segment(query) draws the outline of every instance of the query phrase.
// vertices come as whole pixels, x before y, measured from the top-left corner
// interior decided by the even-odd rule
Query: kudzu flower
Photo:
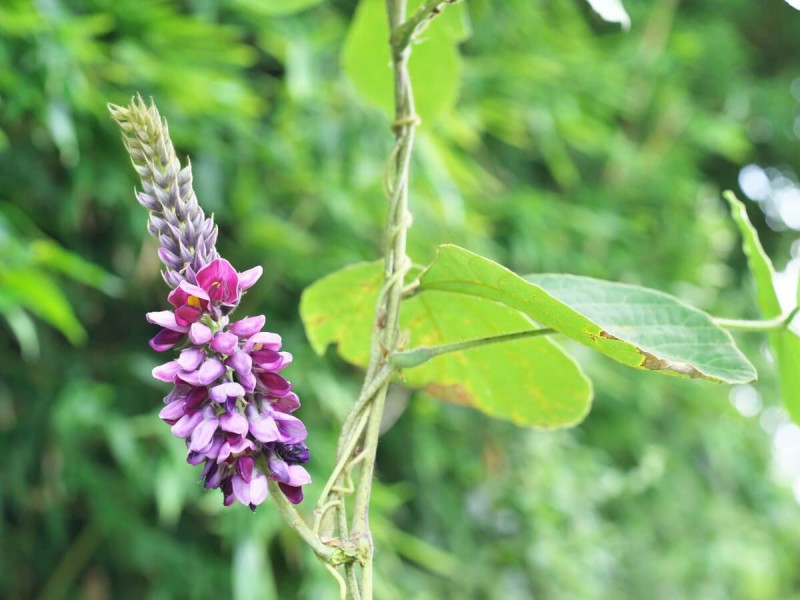
[[[262,274],[261,266],[239,272],[215,250],[217,231],[212,218],[206,219],[192,191],[190,166],[181,169],[169,138],[166,124],[152,104],[148,107],[137,97],[127,107],[109,106],[112,115],[123,130],[125,143],[145,190],[136,197],[150,211],[148,229],[160,242],[159,255],[167,269],[161,274],[172,289],[166,299],[173,309],[146,313],[147,321],[161,328],[148,344],[160,353],[180,346],[178,357],[153,369],[154,378],[173,385],[159,414],[176,437],[186,440],[188,464],[203,465],[201,480],[207,489],[220,488],[226,507],[238,501],[254,510],[268,497],[268,480],[276,481],[287,499],[295,504],[303,500],[302,486],[310,483],[310,476],[302,465],[309,461],[306,426],[292,414],[301,404],[290,383],[279,373],[292,362],[292,355],[283,350],[280,335],[263,330],[266,319],[262,314],[229,321],[246,290],[253,286]]]

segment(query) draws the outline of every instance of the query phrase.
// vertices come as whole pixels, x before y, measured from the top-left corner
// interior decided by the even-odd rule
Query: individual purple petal
[[[248,421],[242,414],[238,412],[226,412],[220,415],[220,425],[223,430],[242,435],[248,433]]]
[[[283,493],[286,498],[293,504],[299,504],[303,499],[303,492],[301,487],[295,487],[287,485],[288,484],[278,483],[279,487]]]
[[[174,360],[156,367],[152,371],[152,376],[156,379],[169,383],[173,383],[180,369],[178,362]]]
[[[277,411],[285,413],[291,413],[300,407],[300,402],[298,397],[293,391],[281,397],[273,400],[271,400],[272,408]]]
[[[229,446],[232,453],[237,454],[249,451],[255,450],[255,444],[249,439],[243,435],[229,434],[226,442]]]
[[[152,349],[158,352],[163,352],[170,349],[180,342],[185,334],[178,331],[174,331],[164,328],[159,331],[154,337],[149,340],[149,344]]]
[[[211,349],[216,352],[227,355],[231,355],[237,350],[239,338],[232,333],[226,332],[217,332],[215,335],[210,345]]]
[[[232,478],[230,477],[226,477],[221,481],[220,487],[223,493],[223,502],[224,506],[231,506],[235,500],[234,493],[233,495]]]
[[[247,483],[251,483],[255,463],[253,458],[249,456],[243,456],[238,458],[236,464],[236,469],[241,478]]]
[[[212,462],[207,462],[207,468],[203,471],[204,481],[204,487],[207,489],[212,489],[219,486],[224,476],[225,472],[224,468]]]
[[[204,361],[198,370],[193,372],[181,372],[179,376],[182,380],[191,385],[202,386],[207,386],[223,375],[226,370],[224,364],[216,358],[211,358]]]
[[[198,452],[188,451],[186,462],[191,465],[196,466],[207,460],[207,458],[202,452]]]
[[[251,355],[253,363],[263,370],[276,371],[282,368],[284,360],[280,353],[274,350],[263,349],[253,351]]]
[[[204,411],[204,419],[194,430],[191,436],[191,441],[189,449],[196,452],[201,450],[210,444],[214,434],[219,427],[220,422],[218,418],[210,415]]]
[[[288,467],[289,475],[289,479],[286,483],[292,486],[296,486],[305,485],[311,483],[311,477],[304,467],[300,465],[291,465]]]
[[[274,480],[281,482],[289,483],[289,471],[288,469],[289,465],[279,456],[274,452],[270,454],[268,461],[268,465]]]
[[[170,425],[174,425],[179,419],[183,417],[186,413],[183,407],[184,401],[181,399],[177,399],[164,406],[159,413],[159,417]]]
[[[233,493],[237,500],[246,506],[250,504],[250,485],[239,475],[236,472],[232,477]]]
[[[219,258],[213,261],[204,267],[196,274],[197,284],[207,292],[211,300],[227,304],[235,304],[239,298],[239,278],[237,272],[226,259]]]
[[[307,437],[307,429],[301,420],[289,414],[274,412],[273,418],[281,435],[279,441],[286,444],[292,444],[304,441]]]
[[[211,329],[206,325],[202,323],[193,323],[189,329],[189,338],[192,343],[196,345],[202,345],[207,343],[211,340],[213,335]]]
[[[260,373],[258,377],[261,382],[270,392],[274,397],[281,397],[291,393],[291,384],[281,376],[275,373],[267,372],[265,373]]]
[[[253,317],[248,317],[235,322],[230,325],[229,331],[241,338],[247,338],[259,332],[265,324],[265,317],[262,315],[258,315]]]
[[[195,371],[206,358],[205,352],[198,348],[187,348],[182,350],[177,361],[176,360],[182,371]]]
[[[146,313],[146,320],[150,323],[155,324],[167,329],[184,333],[188,332],[188,327],[178,324],[175,315],[172,311],[157,311],[155,312],[150,312]]]
[[[259,332],[250,337],[245,344],[243,349],[247,351],[254,349],[259,350],[262,348],[266,348],[272,350],[278,350],[281,348],[282,342],[281,336],[272,332]]]
[[[256,506],[261,505],[268,496],[268,480],[266,476],[259,471],[255,471],[250,482],[250,507],[254,510]]]
[[[267,443],[280,440],[281,434],[274,419],[268,416],[266,418],[256,413],[257,417],[252,417],[248,414],[249,428],[250,434],[257,440],[263,443]]]
[[[209,395],[212,400],[218,403],[224,403],[227,399],[232,397],[235,398],[245,396],[245,390],[240,384],[233,382],[227,382],[216,386],[210,389]]]
[[[229,357],[225,362],[226,365],[234,369],[235,372],[240,375],[250,373],[252,368],[252,359],[250,355],[243,351],[238,351]]]
[[[185,400],[190,393],[193,389],[192,387],[183,385],[175,385],[168,394],[164,398],[164,403],[167,404],[176,400]]]
[[[197,412],[192,414],[187,414],[171,427],[172,434],[180,438],[186,438],[190,436],[194,430],[203,420],[203,416],[201,412]]]
[[[238,283],[239,290],[246,290],[253,286],[258,280],[262,276],[263,270],[261,266],[256,266],[238,274],[239,280],[239,285]]]
[[[199,388],[192,388],[192,391],[187,396],[183,403],[183,408],[186,413],[193,413],[200,409],[203,403],[208,396],[208,391],[204,386]]]
[[[238,378],[239,382],[247,392],[253,392],[255,389],[257,383],[255,375],[251,372],[248,372],[243,374],[239,374]]]

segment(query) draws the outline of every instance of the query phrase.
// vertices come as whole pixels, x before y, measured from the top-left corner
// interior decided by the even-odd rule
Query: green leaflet
[[[780,315],[781,309],[779,300],[773,284],[774,270],[772,263],[762,247],[756,230],[750,221],[744,206],[732,192],[725,192],[724,197],[729,204],[733,218],[743,238],[743,250],[747,258],[749,267],[754,279],[758,305],[765,318],[772,318]],[[779,375],[782,399],[788,413],[794,421],[800,423],[800,348],[800,338],[787,329],[769,333],[770,344],[776,357],[776,363]]]
[[[628,366],[684,377],[698,378],[725,383],[744,383],[755,380],[755,370],[738,349],[728,333],[714,324],[708,315],[664,293],[644,288],[582,277],[558,275],[537,275],[524,279],[495,262],[453,245],[440,246],[437,258],[420,276],[420,291],[442,291],[492,300],[519,311],[543,326],[549,327]]]

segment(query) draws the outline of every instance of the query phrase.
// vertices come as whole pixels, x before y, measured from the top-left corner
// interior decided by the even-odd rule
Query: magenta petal
[[[275,397],[281,397],[286,395],[291,392],[291,384],[281,376],[275,373],[267,372],[259,375],[260,380]]]
[[[182,371],[195,371],[205,359],[206,357],[205,353],[198,348],[187,348],[182,350],[177,361]]]
[[[158,416],[163,420],[171,424],[174,424],[187,413],[183,408],[184,400],[179,398],[164,406]]]
[[[252,479],[253,471],[255,463],[253,458],[248,456],[242,456],[237,460],[236,465],[237,471],[238,473],[246,483],[250,483]]]
[[[250,482],[250,500],[251,506],[256,505],[254,506],[261,505],[268,496],[268,479],[264,474],[256,470]]]
[[[229,262],[225,259],[220,258],[213,261],[204,267],[198,272],[196,277],[199,286],[207,292],[210,299],[227,304],[232,304],[237,302],[239,298],[239,281],[238,274]]]
[[[178,331],[184,333],[188,331],[188,326],[179,325],[176,320],[175,314],[171,311],[157,311],[155,312],[150,312],[146,313],[146,320],[150,323],[155,324],[172,331]]]
[[[243,351],[237,351],[225,361],[226,365],[234,369],[237,374],[242,375],[251,372],[252,366],[252,359],[250,355]]]
[[[222,384],[215,386],[210,390],[209,394],[212,400],[220,404],[225,402],[229,398],[237,398],[245,395],[245,390],[240,384],[233,382],[227,382]]]
[[[262,314],[257,316],[244,318],[231,324],[229,328],[230,332],[242,338],[247,338],[259,332],[265,324],[265,318]]]
[[[250,504],[250,485],[243,480],[237,473],[232,476],[233,493],[237,500],[246,506]]]
[[[189,448],[192,451],[197,452],[209,445],[215,432],[218,428],[220,420],[213,416],[212,418],[205,418],[194,430],[191,437],[191,442]]]
[[[248,421],[240,412],[224,412],[220,417],[220,425],[223,430],[242,435],[248,433]]]
[[[213,335],[211,329],[205,324],[194,322],[189,329],[189,338],[192,343],[196,345],[201,345],[205,344],[211,340]]]
[[[296,486],[305,485],[311,483],[311,477],[304,467],[300,465],[291,465],[288,467],[289,475],[289,481],[287,483],[292,486]]]
[[[279,487],[283,493],[286,498],[293,504],[299,504],[303,499],[303,492],[301,487],[296,487],[290,486],[279,482]]]
[[[164,328],[152,338],[149,341],[150,347],[156,351],[163,352],[170,349],[180,342],[185,334],[178,331],[174,331]]]
[[[170,293],[168,297],[168,302],[177,308],[186,305],[190,297],[194,297],[200,300],[201,307],[208,304],[209,297],[205,290],[200,287],[191,284],[185,281],[184,281],[179,284],[179,286]]]
[[[178,324],[187,326],[199,320],[203,313],[202,309],[189,305],[185,305],[175,309],[176,320]]]
[[[238,286],[240,290],[246,290],[253,286],[258,280],[262,276],[263,270],[261,266],[256,266],[238,274],[239,280]]]
[[[301,406],[298,396],[293,392],[290,393],[282,397],[272,401],[272,407],[276,410],[285,413],[291,413]]]
[[[211,349],[222,354],[231,355],[237,350],[239,340],[237,336],[232,333],[226,332],[218,332],[214,337],[214,338],[210,345]]]
[[[152,371],[152,376],[156,379],[169,383],[173,383],[180,368],[177,362],[174,360],[156,367]]]
[[[184,410],[188,413],[192,413],[198,411],[209,394],[208,393],[207,389],[203,387],[199,388],[193,388],[191,392],[187,396],[183,403]]]
[[[190,436],[194,430],[203,420],[203,415],[200,411],[192,414],[188,414],[181,418],[171,429],[174,436],[181,438],[186,438]]]

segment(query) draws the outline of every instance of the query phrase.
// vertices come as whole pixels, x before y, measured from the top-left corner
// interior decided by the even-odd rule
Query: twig
[[[442,13],[445,7],[450,4],[455,4],[459,0],[426,0],[404,23],[393,30],[391,38],[391,44],[396,51],[403,51],[408,47],[415,37],[419,35],[435,17]]]
[[[403,352],[396,352],[389,357],[389,363],[398,368],[410,368],[420,365],[437,356],[487,345],[534,337],[544,336],[558,333],[555,329],[542,328],[470,340],[432,347],[422,347]]]

